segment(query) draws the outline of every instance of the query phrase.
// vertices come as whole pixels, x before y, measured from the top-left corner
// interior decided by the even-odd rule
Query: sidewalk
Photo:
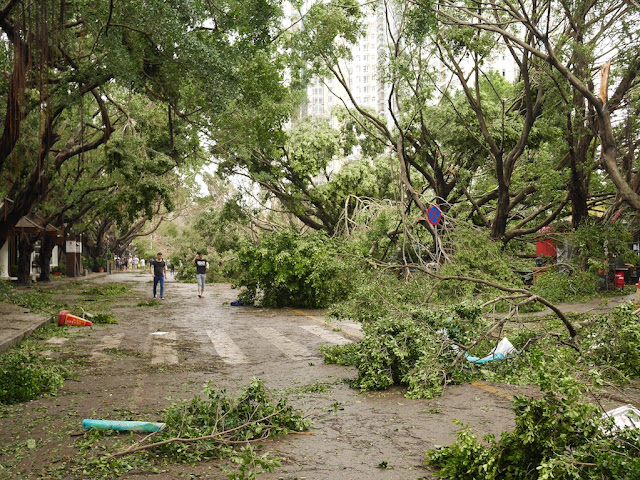
[[[50,323],[52,318],[41,312],[33,312],[25,307],[0,302],[0,353],[21,341],[35,330]],[[72,281],[96,279],[109,273],[99,273],[86,276],[74,277],[66,277],[55,281],[55,285]]]

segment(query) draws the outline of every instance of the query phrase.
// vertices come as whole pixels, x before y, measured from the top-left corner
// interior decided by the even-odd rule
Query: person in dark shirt
[[[163,260],[161,252],[158,252],[156,259],[151,261],[150,264],[151,272],[154,280],[153,287],[153,295],[155,299],[157,292],[157,288],[158,282],[160,285],[160,299],[163,299],[164,289],[164,282],[166,278],[167,273],[166,262]]]
[[[203,256],[202,252],[199,251],[193,261],[193,263],[196,267],[196,278],[198,286],[198,297],[202,299],[204,292],[204,288],[206,276],[206,272],[209,267],[209,263]]]

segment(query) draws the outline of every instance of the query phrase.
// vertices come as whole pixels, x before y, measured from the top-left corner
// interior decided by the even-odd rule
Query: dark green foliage
[[[463,480],[497,480],[600,479],[637,479],[640,468],[640,434],[637,430],[609,433],[610,424],[599,419],[601,413],[597,407],[582,400],[585,389],[584,385],[539,357],[536,362],[539,384],[543,393],[543,398],[530,398],[516,397],[513,402],[517,425],[513,431],[503,433],[498,441],[492,436],[485,436],[482,442],[466,428],[459,433],[456,442],[450,446],[437,448],[428,452],[428,463],[442,469],[437,473],[442,477]]]
[[[339,255],[334,241],[319,232],[301,235],[293,231],[285,231],[266,234],[261,237],[259,244],[247,243],[238,251],[236,287],[245,287],[245,291],[240,294],[240,299],[246,303],[257,303],[267,307],[286,306],[324,307],[345,297],[349,290],[349,270],[347,264]]]
[[[70,376],[70,369],[54,364],[49,360],[35,353],[30,352],[18,347],[0,355],[0,404],[10,404],[29,401],[45,394],[54,394],[62,387],[64,379]]]

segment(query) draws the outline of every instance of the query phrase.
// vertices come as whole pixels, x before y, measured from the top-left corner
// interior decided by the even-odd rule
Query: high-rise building
[[[390,121],[389,98],[391,87],[379,74],[380,64],[390,47],[389,28],[393,29],[394,18],[387,18],[387,13],[381,0],[377,9],[370,9],[363,22],[365,29],[357,44],[351,46],[351,57],[342,61],[339,66],[339,70],[344,78],[348,91],[332,76],[325,78],[314,78],[307,88],[307,101],[298,114],[301,119],[307,115],[330,117],[333,108],[338,105],[353,107],[354,103],[361,107],[370,109]],[[516,81],[518,75],[517,64],[504,46],[496,45],[490,57],[485,59],[483,66],[485,72],[496,72],[510,82]],[[459,79],[440,62],[436,56],[431,56],[429,62],[437,73],[438,86],[441,90],[448,89],[449,93],[461,88]],[[473,65],[469,56],[460,60],[462,70],[469,72]],[[289,9],[290,18],[296,18],[299,13]],[[310,7],[313,1],[306,1],[302,12]]]

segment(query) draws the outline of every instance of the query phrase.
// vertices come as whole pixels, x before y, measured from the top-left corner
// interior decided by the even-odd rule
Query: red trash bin
[[[616,271],[615,273],[614,280],[614,284],[616,288],[624,288],[625,283],[624,272],[625,271]]]
[[[539,238],[536,242],[536,254],[539,258],[545,256],[555,258],[557,257],[556,241],[549,236],[555,232],[552,227],[547,226],[540,229],[537,236]]]

